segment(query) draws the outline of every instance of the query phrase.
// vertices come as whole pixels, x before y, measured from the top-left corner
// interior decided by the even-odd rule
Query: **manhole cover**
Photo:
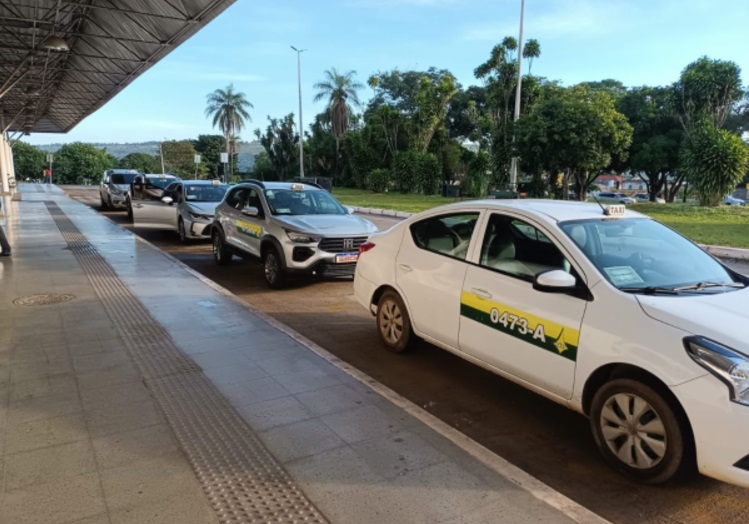
[[[55,304],[69,301],[74,299],[76,295],[68,294],[38,294],[34,295],[31,295],[18,298],[13,301],[14,305],[28,306],[47,305]]]

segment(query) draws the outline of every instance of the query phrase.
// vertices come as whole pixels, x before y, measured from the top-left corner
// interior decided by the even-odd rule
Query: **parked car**
[[[638,193],[634,195],[633,195],[636,201],[639,202],[643,202],[645,203],[650,202],[650,198],[649,194],[645,193]],[[655,202],[656,203],[666,203],[665,199],[661,197],[656,197]]]
[[[175,175],[163,174],[138,174],[130,184],[130,188],[126,196],[126,205],[129,219],[134,220],[134,205],[151,207],[150,203],[158,201],[162,198],[164,190],[170,184],[181,179]],[[145,217],[148,218],[148,208]],[[140,214],[143,218],[143,213]]]
[[[179,180],[166,186],[159,198],[148,198],[133,200],[133,219],[134,227],[140,228],[161,229],[175,231],[182,242],[186,243],[190,240],[209,239],[216,206],[220,203],[229,187],[218,180]]]
[[[723,201],[724,206],[725,205],[744,205],[745,201],[741,199],[734,197],[730,195],[726,195]]]
[[[217,264],[229,264],[233,255],[261,258],[266,282],[271,288],[282,287],[288,275],[353,276],[358,256],[358,248],[377,227],[369,221],[353,215],[328,192],[318,186],[302,183],[248,181],[233,186],[216,209],[212,233],[214,258]]]
[[[102,210],[113,209],[125,209],[127,206],[127,199],[131,184],[137,175],[141,174],[139,171],[131,169],[109,169],[104,172],[100,184],[100,206]]]
[[[606,203],[631,204],[637,203],[634,198],[625,195],[621,193],[613,192],[599,192],[595,197],[599,202]]]
[[[739,436],[749,434],[749,342],[742,327],[748,323],[749,279],[727,267],[687,239],[657,221],[622,206],[535,200],[517,201],[485,200],[443,206],[415,215],[384,232],[373,233],[361,247],[354,282],[355,299],[372,314],[383,346],[397,353],[408,349],[419,337],[589,417],[595,443],[605,459],[619,471],[644,482],[658,483],[695,469],[717,479],[749,487],[749,443]]]

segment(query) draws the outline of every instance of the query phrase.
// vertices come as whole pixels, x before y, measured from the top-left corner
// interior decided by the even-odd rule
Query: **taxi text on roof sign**
[[[609,216],[623,216],[626,209],[624,205],[609,205],[604,207],[604,215]]]
[[[302,184],[296,183],[292,183],[290,189],[293,191],[303,191],[304,189],[304,185]]]

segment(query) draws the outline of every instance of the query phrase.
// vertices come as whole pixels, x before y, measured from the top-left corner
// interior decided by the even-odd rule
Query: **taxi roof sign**
[[[218,179],[213,179],[212,181],[212,185],[216,186],[220,185],[220,180]]]
[[[303,191],[304,189],[304,185],[300,183],[292,183],[290,187],[291,190],[294,191]]]
[[[603,208],[604,216],[623,216],[626,209],[624,205],[608,205]]]

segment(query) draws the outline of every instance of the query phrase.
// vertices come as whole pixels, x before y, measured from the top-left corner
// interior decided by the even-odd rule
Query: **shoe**
[[[0,252],[0,257],[7,257],[11,256],[11,252]]]

